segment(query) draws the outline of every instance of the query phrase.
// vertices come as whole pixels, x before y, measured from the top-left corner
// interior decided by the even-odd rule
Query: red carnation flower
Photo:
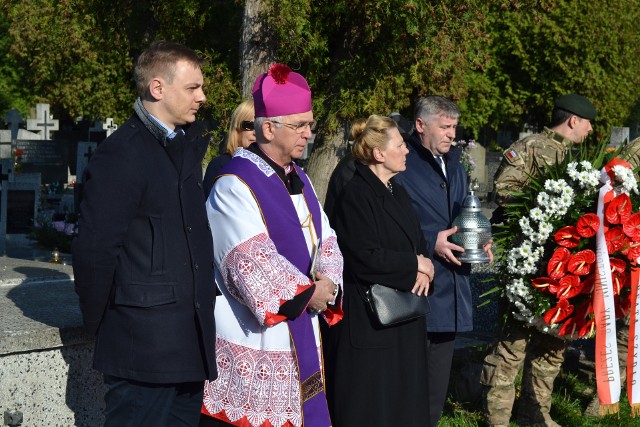
[[[578,245],[580,240],[580,236],[574,226],[566,226],[557,231],[554,236],[556,243],[561,246],[569,248],[574,248]]]
[[[559,280],[559,286],[556,292],[556,297],[564,299],[569,299],[579,294],[582,289],[584,284],[581,282],[579,277],[571,274],[568,274]]]
[[[611,224],[620,224],[626,222],[631,214],[632,205],[628,194],[622,193],[609,202],[605,210],[605,217],[607,221]]]
[[[275,64],[270,67],[268,74],[272,77],[277,84],[285,84],[288,78],[288,76],[292,71],[290,67],[284,64]]]
[[[584,215],[577,221],[576,228],[578,234],[584,238],[588,238],[592,237],[596,234],[598,229],[600,225],[600,220],[597,214],[589,213]]]
[[[537,289],[544,293],[548,293],[555,294],[558,288],[559,284],[557,281],[548,277],[542,277],[531,280],[532,286]]]
[[[607,246],[608,253],[612,254],[616,252],[621,251],[629,247],[628,240],[621,227],[613,227],[605,232],[605,239]]]
[[[568,317],[574,310],[574,306],[569,304],[568,300],[565,297],[559,300],[557,305],[546,312],[543,317],[545,321],[548,325],[552,325],[560,322]]]
[[[547,265],[547,270],[548,276],[554,279],[559,279],[565,275],[567,264],[570,258],[571,254],[567,248],[561,247],[556,250]]]

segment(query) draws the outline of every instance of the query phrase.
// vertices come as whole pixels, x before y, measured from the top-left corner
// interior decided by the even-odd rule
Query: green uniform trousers
[[[562,366],[566,344],[564,340],[542,332],[519,321],[509,319],[498,335],[498,340],[485,358],[480,382],[485,386],[484,400],[486,421],[490,425],[509,425],[516,394],[515,383],[519,370],[523,368],[521,391],[519,402],[518,422],[524,425],[531,424],[554,425],[549,415],[554,381]]]

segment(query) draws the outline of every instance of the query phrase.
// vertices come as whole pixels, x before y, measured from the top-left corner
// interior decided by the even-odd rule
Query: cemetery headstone
[[[627,127],[611,127],[611,134],[610,141],[608,147],[616,148],[625,143],[630,141],[630,129]]]
[[[17,148],[22,150],[22,173],[41,173],[42,183],[47,184],[55,182],[61,182],[66,183],[68,179],[68,171],[69,161],[68,144],[64,141],[40,140],[17,140]]]
[[[18,136],[19,125],[23,122],[22,118],[18,110],[14,109],[10,109],[4,116],[4,121],[9,125],[9,129],[11,132],[11,140],[17,140]]]
[[[93,126],[88,129],[88,140],[91,141],[91,134],[99,133],[103,133],[105,131],[104,126],[101,120],[96,120],[93,125]]]
[[[51,139],[51,132],[59,129],[59,120],[54,120],[50,113],[50,108],[49,104],[40,103],[36,105],[36,111],[35,118],[27,119],[27,129],[33,131],[41,131],[40,134],[43,140],[47,140]]]
[[[76,163],[76,182],[80,183],[83,181],[82,176],[85,169],[91,157],[94,153],[97,147],[97,143],[93,142],[78,142],[77,156]]]

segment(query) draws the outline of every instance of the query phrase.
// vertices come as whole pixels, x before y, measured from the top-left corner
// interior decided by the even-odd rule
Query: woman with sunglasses
[[[208,199],[215,178],[224,165],[229,161],[238,148],[246,148],[256,140],[254,128],[254,103],[253,99],[248,99],[239,104],[234,111],[231,118],[229,130],[225,140],[220,147],[220,151],[222,154],[211,160],[206,170],[203,182],[203,187],[205,194]]]

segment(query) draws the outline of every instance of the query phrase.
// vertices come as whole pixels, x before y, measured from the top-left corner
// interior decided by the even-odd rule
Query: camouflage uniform
[[[519,403],[518,425],[531,425],[558,426],[549,416],[554,381],[564,363],[565,340],[540,332],[510,317],[497,336],[497,341],[484,360],[481,382],[485,389],[484,393],[485,413],[487,424],[494,426],[508,426],[515,398],[515,383],[518,372],[524,365]],[[520,191],[526,184],[530,175],[536,174],[536,165],[542,167],[546,164],[553,164],[562,161],[573,142],[545,127],[543,132],[523,138],[504,151],[502,162],[496,174],[495,183],[496,200],[500,203],[508,201],[512,192]]]
[[[512,144],[503,154],[503,158],[494,180],[494,188],[497,203],[501,204],[508,200],[511,192],[522,190],[529,178],[536,170],[535,165],[542,167],[546,164],[554,164],[562,161],[573,142],[545,127],[541,133],[526,137]]]
[[[629,143],[622,151],[619,156],[630,163],[631,167],[633,170],[637,169],[640,165],[640,137],[639,137]]]

